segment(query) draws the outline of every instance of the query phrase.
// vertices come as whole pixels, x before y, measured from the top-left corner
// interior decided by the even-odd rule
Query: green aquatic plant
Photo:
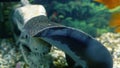
[[[53,1],[51,10],[46,11],[48,12],[48,15],[51,20],[64,25],[76,28],[81,29],[86,32],[95,37],[101,35],[102,33],[111,31],[110,27],[108,26],[111,13],[108,10],[105,6],[101,4],[97,5],[96,3],[92,2],[85,0],[87,1],[79,1],[81,0],[74,1],[70,0],[72,1],[68,1],[67,3],[62,3],[57,1]],[[104,29],[105,31],[96,32],[99,30],[97,29],[101,30],[99,29],[103,30]],[[50,11],[50,15],[49,13]]]

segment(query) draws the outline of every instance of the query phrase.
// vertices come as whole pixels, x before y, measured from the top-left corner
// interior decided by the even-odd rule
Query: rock
[[[0,68],[15,68],[14,65],[15,67],[15,62],[16,62],[21,59],[21,55],[20,52],[17,52],[18,47],[17,49],[16,46],[13,44],[14,43],[9,40],[11,39],[2,39],[1,43],[0,41],[0,46],[1,50],[0,51],[1,51],[0,56]]]

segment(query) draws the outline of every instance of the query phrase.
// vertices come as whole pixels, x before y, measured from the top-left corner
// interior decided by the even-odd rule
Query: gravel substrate
[[[0,42],[0,68],[19,68],[19,66],[22,67],[29,68],[25,63],[21,54],[18,47],[16,46],[15,45],[12,41],[11,39],[1,39]],[[114,65],[113,63],[113,68],[120,68],[120,34],[118,33],[106,33],[97,38],[96,39],[102,43],[110,52],[113,57]],[[56,68],[62,68],[67,65],[65,58],[65,56],[64,52],[63,52],[55,47],[52,47],[50,54],[52,55],[54,61],[53,63],[55,64]]]

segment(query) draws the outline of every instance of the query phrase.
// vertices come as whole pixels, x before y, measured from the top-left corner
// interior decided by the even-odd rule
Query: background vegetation
[[[50,20],[60,24],[66,25],[67,26],[76,28],[82,30],[87,33],[93,36],[94,37],[99,36],[103,33],[107,32],[111,32],[113,30],[108,26],[111,13],[108,10],[104,5],[97,3],[91,0],[31,0],[29,1],[33,4],[40,4],[44,5],[47,11],[47,14]],[[2,37],[6,36],[5,37],[9,36],[8,37],[12,35],[10,28],[11,28],[13,27],[9,25],[11,25],[11,21],[8,19],[11,19],[12,16],[11,13],[14,4],[17,4],[17,2],[13,3],[0,3],[0,10],[3,10],[1,11],[0,11],[1,15],[0,13],[0,36]]]
[[[51,19],[51,21],[52,21],[68,26],[76,28],[82,30],[87,33],[93,36],[94,37],[99,36],[103,33],[110,32],[113,30],[109,27],[108,23],[109,25],[110,16],[111,14],[105,6],[101,4],[95,2],[91,0],[64,0],[66,1],[58,0],[51,0],[53,1],[46,0],[42,1],[44,0],[35,0],[34,3],[41,4],[45,6],[48,14],[49,19]]]

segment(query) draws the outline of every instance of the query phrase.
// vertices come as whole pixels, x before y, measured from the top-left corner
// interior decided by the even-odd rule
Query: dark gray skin
[[[112,68],[112,64],[113,64],[112,58],[108,50],[99,42],[93,38],[86,34],[84,34],[84,33],[77,30],[65,27],[52,27],[54,28],[49,28],[44,30],[40,33],[39,33],[35,36],[40,37],[40,36],[42,37],[46,37],[52,39],[56,41],[56,40],[61,42],[63,44],[67,44],[70,49],[75,53],[78,55],[76,56],[78,56],[85,61],[86,61],[88,68]],[[69,65],[69,68],[71,67],[72,68],[73,68],[74,64],[74,60],[73,62],[72,60],[69,56],[68,54],[66,58],[67,60]],[[80,68],[79,66],[78,68]]]
[[[40,17],[34,19],[33,21],[29,21],[28,24],[25,25],[25,28],[29,35],[30,34],[32,36],[45,38],[52,39],[52,40],[61,42],[62,44],[66,44],[72,51],[73,52],[83,60],[87,63],[87,67],[90,68],[112,68],[113,66],[113,61],[111,55],[107,49],[99,42],[93,38],[89,35],[79,30],[74,29],[72,28],[59,25],[56,25],[58,24],[48,22],[47,18],[44,16]],[[70,55],[66,55],[66,58],[69,66],[67,67],[69,68],[82,68],[81,66],[75,67],[74,67],[74,63],[75,63],[71,57]],[[39,25],[37,22],[34,22],[35,19],[39,20]],[[52,25],[46,25],[48,24],[54,24]],[[44,24],[40,24],[41,22],[45,24],[43,25]],[[37,23],[36,25],[34,24]],[[42,21],[41,19],[42,18]]]

